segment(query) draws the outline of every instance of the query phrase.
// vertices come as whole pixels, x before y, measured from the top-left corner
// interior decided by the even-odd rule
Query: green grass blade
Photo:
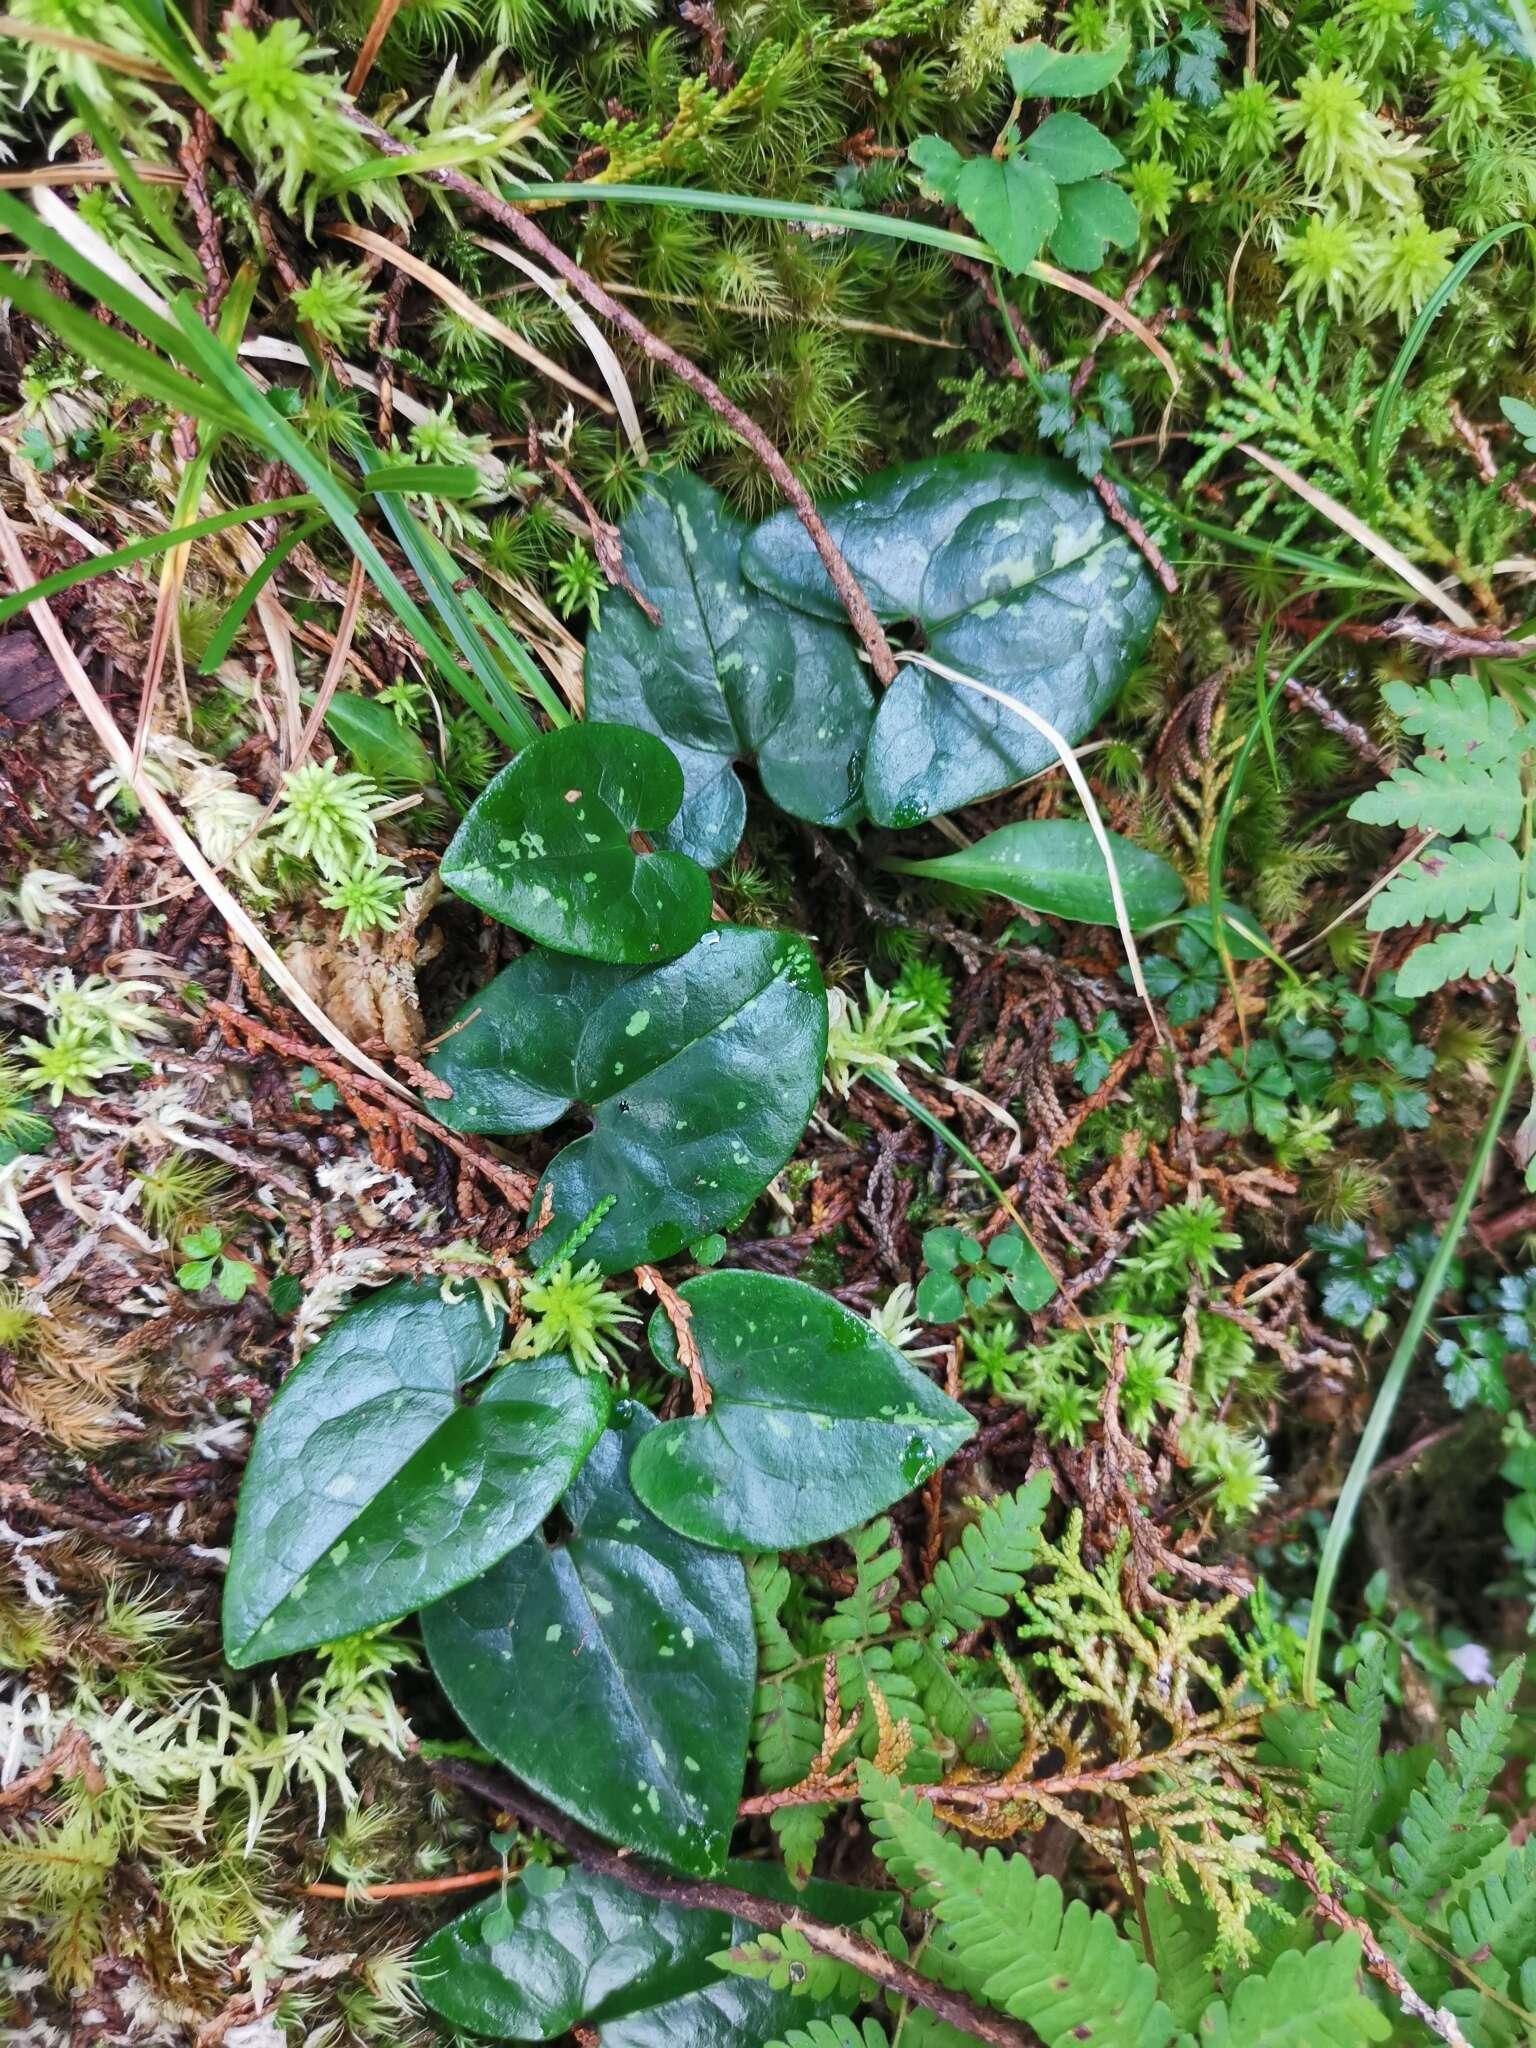
[[[528,694],[540,704],[553,725],[561,727],[572,723],[572,714],[545,677],[522,642],[511,632],[502,616],[478,589],[471,587],[463,591],[463,600],[470,616],[492,642]]]
[[[12,269],[5,282],[5,295],[31,318],[49,330],[74,353],[107,376],[167,409],[238,435],[243,431],[239,414],[201,384],[41,284],[37,278]]]
[[[1527,1057],[1524,1036],[1517,1036],[1474,1154],[1432,1258],[1425,1271],[1400,1338],[1378,1392],[1328,1526],[1314,1587],[1303,1661],[1302,1690],[1307,1704],[1316,1705],[1323,1639],[1334,1584],[1365,1491],[1417,1351],[1459,1245]]]
[[[532,205],[580,202],[647,206],[700,211],[864,232],[968,257],[990,264],[997,260],[994,251],[983,241],[924,223],[860,210],[821,206],[758,195],[732,194],[694,188],[616,183],[518,183],[503,178],[500,189],[515,203]],[[405,156],[372,158],[333,180],[337,190],[391,175],[411,175],[438,167],[432,152],[422,151]]]
[[[1379,481],[1382,448],[1410,370],[1436,317],[1467,275],[1493,245],[1515,230],[1532,231],[1528,223],[1516,221],[1491,229],[1465,250],[1422,308],[1406,336],[1381,390],[1374,410],[1366,454],[1366,471],[1371,482]]]
[[[1185,531],[1227,544],[1242,552],[1291,566],[1318,579],[1325,588],[1353,591],[1400,603],[1403,593],[1400,585],[1347,569],[1329,558],[1299,548],[1247,535],[1199,517],[1148,485],[1105,462],[1104,475],[1153,510],[1160,512]]]
[[[222,615],[198,667],[198,674],[212,676],[226,657],[241,626],[258,597],[298,545],[310,538],[327,523],[322,514],[302,522],[277,541]],[[296,502],[314,503],[311,499]]]
[[[417,464],[408,463],[382,463],[366,475],[359,488],[363,494],[411,492],[424,496],[460,500],[472,497],[481,488],[482,478],[472,464]]]
[[[397,493],[380,492],[376,500],[447,633],[468,666],[469,674],[456,667],[450,680],[457,693],[508,747],[516,751],[538,736],[538,729],[473,621],[457,585],[461,577],[448,554]],[[359,437],[353,438],[353,452],[366,472],[370,453]]]
[[[385,600],[451,689],[464,696],[466,679],[451,650],[394,571],[360,521],[355,497],[318,454],[252,384],[234,355],[202,323],[190,298],[182,293],[173,306],[187,346],[210,382],[216,385],[246,422],[242,430],[273,456],[285,462],[305,484],[361,562]],[[526,731],[507,744],[523,745],[537,731],[528,720]],[[380,501],[386,507],[400,501],[387,496]],[[494,719],[488,720],[499,733],[503,726]]]
[[[35,212],[6,191],[0,190],[0,224],[32,253],[57,270],[93,301],[101,304],[174,361],[182,362],[185,354],[178,329],[120,283],[108,275]]]
[[[314,499],[305,494],[227,510],[129,543],[105,555],[97,556],[58,571],[23,590],[0,597],[0,626],[31,604],[105,574],[236,526],[313,507]]]

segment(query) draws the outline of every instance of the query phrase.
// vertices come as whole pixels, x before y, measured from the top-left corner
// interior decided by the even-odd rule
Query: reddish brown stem
[[[507,1873],[502,1865],[495,1868],[426,1880],[393,1882],[355,1888],[324,1882],[312,1883],[302,1888],[305,1896],[342,1901],[357,1897],[379,1900],[434,1895],[481,1887],[501,1881]]]
[[[764,430],[698,367],[655,333],[551,240],[526,213],[450,166],[420,170],[417,175],[451,192],[500,225],[558,275],[586,305],[620,331],[652,361],[661,365],[696,393],[751,448],[805,528],[881,684],[889,684],[896,676],[896,663],[886,636],[865,594],[816,509],[811,496]],[[407,155],[406,147],[355,111],[352,117],[383,155]]]
[[[518,1782],[468,1763],[450,1760],[433,1764],[434,1775],[461,1786],[563,1846],[581,1866],[642,1895],[680,1907],[719,1912],[774,1933],[792,1925],[813,1947],[853,1966],[895,1994],[938,2015],[962,2033],[994,2048],[1039,2048],[1039,2037],[1024,2025],[924,1976],[854,1931],[811,1918],[795,1907],[717,1882],[680,1877],[605,1843]]]

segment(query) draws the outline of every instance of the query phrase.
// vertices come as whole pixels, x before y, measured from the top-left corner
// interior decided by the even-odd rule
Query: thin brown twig
[[[404,0],[377,0],[377,5],[347,81],[346,92],[355,98],[366,81],[391,26]]]
[[[1452,2048],[1469,2048],[1454,2016],[1446,2008],[1434,2008],[1421,1998],[1382,1947],[1369,1923],[1349,1913],[1336,1898],[1324,1890],[1318,1874],[1304,1858],[1285,1845],[1277,1845],[1272,1851],[1278,1861],[1301,1881],[1312,1897],[1314,1914],[1342,1931],[1352,1933],[1359,1939],[1365,1968],[1396,1997],[1405,2013],[1419,2021]]]
[[[694,1414],[700,1416],[707,1414],[712,1404],[713,1391],[704,1373],[697,1342],[692,1333],[692,1308],[661,1276],[653,1266],[643,1264],[635,1267],[636,1277],[642,1289],[656,1297],[673,1331],[679,1360],[688,1375]]]
[[[73,1530],[131,1557],[174,1566],[194,1575],[221,1578],[226,1570],[222,1560],[201,1555],[184,1545],[147,1539],[97,1520],[61,1504],[39,1499],[29,1488],[16,1483],[0,1482],[0,1505],[29,1514],[47,1526]]]
[[[425,1880],[392,1882],[356,1887],[324,1882],[311,1883],[302,1888],[303,1896],[342,1901],[359,1898],[377,1901],[400,1898],[430,1896],[481,1887],[502,1881],[509,1873],[504,1865],[494,1868]]]
[[[445,1759],[431,1766],[435,1775],[478,1795],[496,1809],[541,1832],[565,1848],[582,1868],[610,1879],[634,1892],[681,1908],[719,1912],[774,1933],[791,1926],[815,1949],[851,1965],[890,1991],[931,2012],[989,2048],[1039,2048],[1038,2036],[1024,2025],[928,1978],[891,1956],[863,1935],[810,1917],[794,1907],[721,1883],[679,1877],[603,1842],[518,1782],[468,1763]]]
[[[1122,499],[1116,485],[1100,471],[1092,480],[1092,485],[1110,520],[1119,527],[1142,555],[1155,577],[1168,594],[1176,594],[1180,587],[1177,575],[1143,525]]]
[[[692,389],[753,451],[803,525],[881,684],[895,679],[896,665],[887,637],[867,597],[818,512],[809,493],[764,430],[701,369],[655,333],[557,245],[526,213],[449,165],[423,170],[421,176],[458,196],[509,232],[523,247],[546,263],[590,309],[612,324],[647,356]],[[351,117],[384,155],[406,155],[406,147],[355,110]]]
[[[1326,630],[1354,643],[1401,642],[1421,648],[1437,660],[1485,659],[1529,659],[1536,650],[1536,640],[1509,638],[1491,627],[1460,627],[1425,621],[1406,613],[1375,623],[1354,621],[1332,622],[1302,613],[1282,612],[1275,621],[1280,628],[1314,638]]]
[[[347,1069],[342,1063],[314,1046],[212,998],[204,1007],[228,1035],[251,1046],[260,1045],[285,1057],[311,1065],[338,1088],[353,1114],[367,1127],[392,1122],[408,1123],[451,1151],[479,1175],[491,1183],[513,1207],[526,1210],[533,1196],[533,1178],[495,1160],[485,1151],[366,1076]]]

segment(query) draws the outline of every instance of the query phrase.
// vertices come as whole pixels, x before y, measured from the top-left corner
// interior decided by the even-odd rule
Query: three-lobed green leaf
[[[1092,488],[1056,461],[993,452],[913,462],[882,471],[824,510],[829,530],[885,623],[916,622],[933,657],[1022,701],[1074,744],[1087,734],[1123,687],[1153,630],[1161,600],[1136,549],[1108,521]],[[1014,711],[967,688],[909,667],[883,692],[865,762],[864,795],[870,816],[879,824],[902,829],[1001,789],[1056,763],[1056,749]],[[755,531],[742,556],[751,581],[820,618],[841,617],[840,602],[799,521],[790,513],[773,516]]]
[[[1084,98],[1100,93],[1116,80],[1130,56],[1130,37],[1120,37],[1102,51],[1066,51],[1034,38],[1008,49],[1004,61],[1011,86],[1018,98]]]
[[[578,1376],[562,1356],[505,1366],[468,1405],[463,1390],[494,1364],[504,1319],[476,1287],[402,1280],[369,1295],[332,1325],[280,1388],[257,1434],[242,1488],[223,1605],[225,1659],[237,1669],[393,1621],[475,1577],[528,1535],[552,1508],[603,1430],[611,1399],[604,1383]]]
[[[972,1417],[931,1383],[863,1319],[805,1282],[766,1273],[726,1271],[699,1276],[679,1289],[713,1398],[707,1415],[664,1423],[638,1446],[630,1472],[635,1491],[657,1517],[697,1541],[747,1551],[795,1548],[825,1540],[866,1520],[928,1478],[976,1429]],[[652,1349],[668,1369],[680,1370],[674,1330],[660,1309],[649,1326]]]
[[[622,1427],[607,1430],[562,1499],[559,1533],[532,1535],[484,1576],[426,1611],[422,1630],[432,1668],[461,1721],[490,1752],[557,1806],[608,1838],[696,1874],[717,1872],[724,1864],[743,1780],[756,1672],[756,1646],[745,1575],[739,1559],[690,1541],[651,1516],[637,1498],[627,1477],[632,1454],[659,1425],[637,1408]]]
[[[609,1195],[614,1203],[582,1247],[605,1273],[672,1256],[713,1229],[736,1221],[791,1155],[814,1106],[825,1058],[827,1019],[825,989],[810,949],[798,935],[716,925],[683,958],[653,969],[614,968],[533,950],[515,962],[468,1004],[429,1064],[453,1093],[431,1107],[450,1129],[517,1134],[543,1129],[582,1103],[594,1127],[563,1150],[546,1170],[534,1205],[537,1214],[547,1193],[554,1215],[533,1255],[537,1262]]]
[[[959,209],[993,249],[1005,268],[1017,275],[1029,269],[1048,239],[1056,260],[1075,270],[1098,269],[1107,243],[1131,247],[1141,231],[1138,213],[1128,195],[1105,176],[1124,162],[1119,150],[1082,116],[1067,111],[1049,115],[1023,142],[1001,154],[967,158],[944,138],[932,134],[916,138],[907,151],[930,198]]]
[[[631,836],[664,832],[683,802],[685,780],[675,755],[656,735],[627,725],[583,723],[546,733],[519,752],[476,799],[442,859],[444,883],[492,916],[558,951],[619,965],[649,963],[674,957],[692,945],[711,920],[711,890],[707,873],[683,853],[635,849]]]

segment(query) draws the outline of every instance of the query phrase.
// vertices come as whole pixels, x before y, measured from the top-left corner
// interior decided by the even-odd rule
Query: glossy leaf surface
[[[352,692],[337,691],[325,713],[326,730],[348,751],[354,766],[384,787],[427,787],[437,775],[433,759],[419,736],[404,725],[387,705]]]
[[[813,955],[799,936],[716,925],[681,959],[650,970],[605,967],[535,950],[517,961],[471,1001],[429,1064],[454,1093],[431,1107],[454,1130],[518,1134],[543,1128],[580,1103],[591,1116],[594,1128],[562,1151],[545,1172],[538,1199],[548,1190],[555,1214],[533,1257],[545,1255],[608,1194],[617,1200],[581,1249],[607,1272],[668,1257],[742,1213],[794,1151],[819,1090],[826,1040],[826,996]]]
[[[623,1429],[608,1429],[562,1500],[560,1535],[534,1534],[480,1579],[427,1611],[422,1626],[432,1668],[460,1719],[479,1742],[528,1784],[601,1835],[682,1869],[712,1875],[724,1865],[742,1786],[756,1672],[756,1646],[744,1572],[738,1559],[689,1541],[657,1520],[638,1501],[627,1479],[631,1454],[658,1425],[638,1408]]]
[[[745,822],[745,797],[733,763],[755,760],[765,791],[782,810],[827,825],[845,824],[860,812],[860,769],[875,709],[848,634],[787,608],[745,581],[738,560],[748,530],[719,495],[698,479],[678,472],[652,482],[620,526],[625,565],[636,586],[661,612],[654,626],[626,594],[612,592],[586,648],[586,692],[589,717],[636,725],[663,736],[681,763],[686,792],[679,812],[658,834],[658,842],[714,868],[733,852]]]
[[[1136,550],[1108,521],[1091,487],[1052,459],[989,453],[920,461],[885,470],[824,511],[828,526],[884,622],[916,621],[934,658],[1022,701],[1075,744],[1085,736],[1116,697],[1149,639],[1160,606],[1156,586]],[[1056,762],[1053,747],[1011,709],[924,671],[905,667],[881,698],[865,764],[864,791],[869,815],[884,826],[906,827],[1003,788]],[[759,585],[825,619],[841,615],[836,595],[798,520],[780,514],[756,529],[742,560]]]
[[[521,751],[477,798],[442,860],[444,883],[500,921],[561,952],[612,963],[649,963],[673,957],[692,945],[711,919],[709,876],[694,861],[676,852],[635,850],[631,834],[660,835],[683,802],[683,773],[672,751],[651,733],[626,725],[582,723],[544,734]]]
[[[426,2004],[450,2024],[493,2039],[558,2040],[580,2023],[594,2029],[603,2048],[744,2048],[829,2009],[825,2004],[721,1971],[709,1958],[756,1931],[726,1915],[650,1900],[606,1878],[572,1868],[553,1886],[518,1881],[453,1920],[422,1947],[416,1961],[417,1986]],[[760,1896],[796,1901],[820,1919],[848,1926],[890,1910],[893,1896],[814,1880],[800,1893],[792,1893],[783,1870],[760,1862],[729,1865],[727,1881]]]
[[[1074,921],[1110,926],[1117,922],[1104,856],[1087,822],[1072,820],[1025,820],[999,829],[960,851],[926,860],[891,860],[886,864],[895,870],[970,889],[986,891],[1040,913]],[[1112,832],[1107,833],[1131,925],[1137,931],[1168,920],[1185,907],[1187,890],[1177,873],[1163,858]]]
[[[504,1318],[471,1286],[458,1295],[435,1281],[395,1283],[367,1297],[331,1326],[283,1384],[258,1431],[242,1489],[223,1607],[224,1655],[236,1669],[394,1620],[477,1576],[537,1527],[560,1496],[603,1429],[611,1399],[604,1383],[578,1376],[562,1356],[504,1367],[469,1406],[462,1390],[494,1362]]]
[[[660,1424],[638,1447],[630,1471],[635,1491],[656,1516],[698,1541],[744,1550],[789,1549],[821,1541],[854,1527],[919,1485],[973,1433],[976,1423],[857,1315],[811,1285],[777,1275],[728,1270],[699,1276],[681,1288],[714,1402],[706,1416]],[[663,1365],[678,1370],[672,1327],[659,1310],[650,1323],[650,1344]]]

